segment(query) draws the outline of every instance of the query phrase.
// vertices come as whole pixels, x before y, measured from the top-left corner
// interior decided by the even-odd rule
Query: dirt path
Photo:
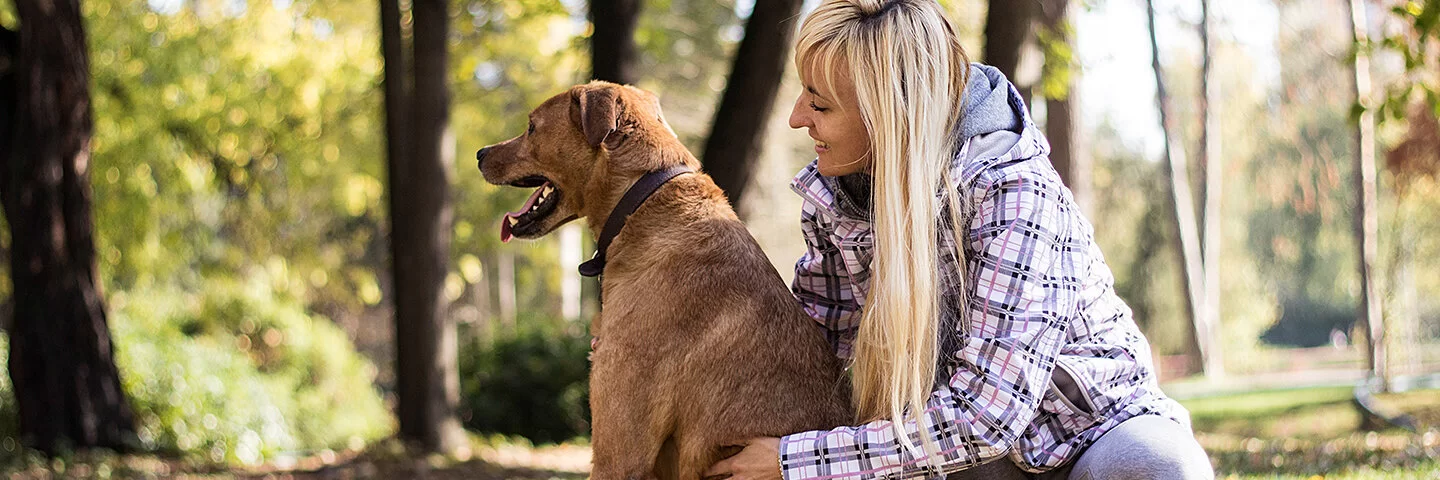
[[[533,448],[517,445],[479,446],[473,453],[461,453],[462,461],[437,457],[415,458],[382,455],[362,456],[322,467],[290,471],[247,474],[234,477],[248,479],[303,480],[396,479],[431,479],[435,480],[466,479],[484,480],[495,479],[580,479],[588,477],[591,454],[589,447],[568,445]]]

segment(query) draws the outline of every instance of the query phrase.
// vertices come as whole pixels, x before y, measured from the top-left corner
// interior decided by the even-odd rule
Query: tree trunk
[[[72,448],[99,447],[125,449],[135,436],[133,415],[124,394],[116,365],[101,288],[98,283],[89,174],[92,119],[90,98],[87,42],[78,0],[16,0],[19,23],[18,42],[3,42],[19,49],[3,53],[6,59],[13,59],[2,74],[13,88],[2,89],[4,121],[0,135],[0,195],[11,232],[10,272],[14,289],[14,317],[10,335],[9,370],[17,403],[20,441],[51,455]]]
[[[1219,85],[1214,75],[1215,39],[1212,30],[1214,26],[1210,0],[1201,0],[1202,16],[1200,31],[1202,42],[1202,61],[1201,96],[1199,107],[1202,122],[1200,136],[1200,162],[1204,173],[1202,217],[1203,221],[1203,306],[1200,310],[1203,314],[1196,329],[1204,361],[1204,370],[1207,376],[1214,378],[1225,376],[1220,331],[1220,272],[1222,175]]]
[[[1201,321],[1203,317],[1200,289],[1203,282],[1201,259],[1193,198],[1185,164],[1184,150],[1176,144],[1169,98],[1166,90],[1155,26],[1154,0],[1146,0],[1149,35],[1152,51],[1152,68],[1154,72],[1161,126],[1165,136],[1164,156],[1171,187],[1171,209],[1176,227],[1178,246],[1182,261],[1183,283],[1185,287],[1184,310],[1195,332],[1191,339],[1192,363],[1198,361],[1202,370],[1207,352],[1202,347],[1205,336]]]
[[[1367,353],[1367,365],[1374,380],[1380,380],[1380,391],[1388,391],[1390,376],[1386,355],[1387,337],[1381,310],[1381,300],[1375,281],[1373,267],[1378,249],[1377,243],[1378,221],[1376,209],[1377,201],[1377,176],[1375,163],[1374,114],[1370,98],[1372,89],[1368,54],[1363,46],[1369,44],[1364,0],[1348,0],[1351,13],[1350,24],[1356,49],[1353,70],[1356,104],[1361,109],[1355,133],[1356,146],[1354,187],[1357,192],[1353,228],[1356,242],[1360,285],[1359,304],[1357,308],[1357,321],[1367,326],[1369,346]]]
[[[984,62],[997,68],[1011,80],[1015,80],[1024,42],[1030,37],[1033,11],[1036,7],[1036,0],[990,0],[984,32],[984,48],[982,56]]]
[[[623,84],[633,83],[637,80],[634,73],[638,58],[634,35],[638,21],[641,4],[640,0],[590,0],[589,13],[594,30],[591,37],[592,75],[594,79]]]
[[[442,285],[448,271],[452,215],[450,188],[454,141],[449,130],[449,95],[447,85],[447,49],[448,19],[446,0],[414,0],[412,10],[414,24],[412,89],[406,90],[405,71],[405,58],[399,21],[399,7],[382,0],[382,35],[389,36],[382,43],[387,58],[386,75],[386,106],[395,110],[387,115],[387,134],[394,135],[388,148],[391,186],[390,197],[392,268],[395,288],[396,370],[400,435],[429,451],[452,452],[463,446],[465,439],[455,412],[459,399],[456,334]]]
[[[1051,71],[1064,69],[1069,79],[1063,92],[1055,96],[1046,94],[1046,134],[1051,146],[1050,160],[1080,207],[1088,212],[1092,208],[1091,179],[1092,163],[1085,149],[1080,147],[1079,122],[1074,94],[1081,71],[1075,62],[1061,65],[1052,65],[1058,62],[1068,62],[1070,58],[1046,58],[1047,64],[1052,64]],[[1069,20],[1070,0],[1047,0],[1040,17],[1045,29],[1050,33],[1052,41],[1064,43],[1070,52],[1075,50],[1073,30]]]
[[[0,26],[0,147],[1,151],[8,151],[8,143],[13,134],[12,126],[15,122],[16,108],[19,99],[15,92],[18,92],[17,70],[19,50],[19,37],[18,33]],[[2,255],[8,262],[8,250]],[[5,187],[0,184],[0,190]]]
[[[738,205],[753,174],[767,120],[773,108],[785,66],[802,0],[770,0],[756,3],[746,25],[744,37],[735,56],[725,92],[715,115],[702,157],[706,170],[726,194],[732,204]]]

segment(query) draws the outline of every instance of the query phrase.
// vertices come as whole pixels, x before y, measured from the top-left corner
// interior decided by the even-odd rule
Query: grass
[[[1433,420],[1440,411],[1440,389],[1379,396],[1378,400],[1386,409],[1416,415],[1419,433],[1396,429],[1374,432],[1359,431],[1361,415],[1352,401],[1352,390],[1346,386],[1274,390],[1190,399],[1181,402],[1190,410],[1197,438],[1209,453],[1220,478],[1249,479],[1440,479],[1440,424]]]
[[[1370,468],[1362,468],[1335,474],[1321,475],[1323,474],[1297,475],[1287,474],[1217,475],[1217,479],[1232,480],[1372,480],[1384,479],[1389,480],[1432,480],[1440,477],[1440,463],[1431,462],[1428,466],[1403,471],[1381,470]]]
[[[1325,387],[1327,388],[1275,390],[1187,400],[1182,402],[1190,412],[1194,429],[1198,432],[1214,432],[1246,437],[1323,439],[1332,438],[1355,431],[1360,426],[1361,416],[1351,403],[1353,390],[1349,387]]]
[[[1440,427],[1440,389],[1429,389],[1400,393],[1376,395],[1377,400],[1387,407],[1399,412],[1410,415],[1422,429],[1426,426],[1435,427]]]

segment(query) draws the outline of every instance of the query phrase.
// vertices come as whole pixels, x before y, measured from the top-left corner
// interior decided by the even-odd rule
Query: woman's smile
[[[864,122],[852,78],[843,64],[836,63],[826,66],[831,70],[827,71],[816,65],[809,65],[802,76],[804,88],[793,106],[789,123],[792,128],[805,128],[812,139],[817,157],[817,168],[823,176],[840,176],[867,170],[870,166],[871,138]]]

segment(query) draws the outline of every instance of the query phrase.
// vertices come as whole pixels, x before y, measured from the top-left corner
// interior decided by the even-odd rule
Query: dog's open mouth
[[[549,180],[540,176],[529,176],[511,183],[509,185],[522,188],[537,188],[520,209],[506,214],[502,221],[500,234],[502,242],[507,242],[517,235],[524,237],[536,234],[541,220],[552,214],[559,202],[561,192],[554,188]]]

